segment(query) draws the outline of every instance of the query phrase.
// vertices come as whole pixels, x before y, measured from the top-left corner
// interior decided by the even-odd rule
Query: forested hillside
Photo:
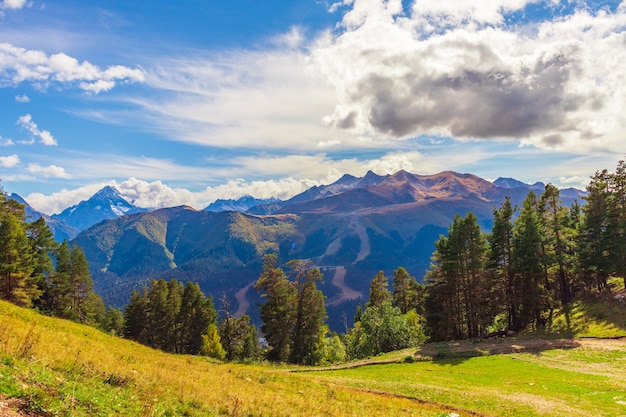
[[[268,253],[277,253],[280,265],[292,259],[307,259],[325,275],[318,285],[326,296],[330,327],[336,331],[345,331],[345,317],[351,322],[357,304],[366,302],[370,279],[381,270],[390,275],[400,265],[421,281],[430,264],[435,241],[445,233],[457,214],[474,213],[482,230],[490,230],[493,221],[492,210],[509,196],[513,205],[522,203],[530,187],[544,187],[539,184],[529,186],[509,181],[500,186],[473,175],[447,171],[432,175],[418,175],[400,171],[392,175],[381,176],[370,172],[362,178],[346,175],[332,184],[311,188],[287,201],[254,208],[254,213],[197,211],[189,207],[176,207],[123,216],[97,224],[82,233],[73,241],[83,248],[90,263],[95,287],[106,303],[121,307],[125,305],[131,292],[155,278],[177,279],[182,282],[197,282],[206,294],[226,294],[235,312],[248,314],[258,324],[258,294],[252,287],[262,270],[262,257]],[[585,193],[569,189],[560,199],[568,208]]]
[[[368,280],[369,297],[356,307],[352,318],[342,315],[343,333],[329,331],[330,301],[321,286],[325,273],[313,259],[297,259],[298,217],[293,215],[251,217],[238,213],[202,213],[205,219],[229,219],[222,223],[210,221],[214,233],[205,234],[204,230],[189,224],[197,212],[184,208],[123,217],[111,222],[133,226],[101,229],[100,242],[120,242],[112,236],[121,233],[134,236],[123,241],[127,251],[138,250],[132,243],[144,238],[165,244],[155,248],[154,263],[194,258],[188,250],[203,241],[206,259],[219,264],[230,250],[241,264],[253,261],[260,247],[264,250],[262,269],[251,281],[260,299],[259,328],[267,344],[260,346],[256,326],[246,311],[231,309],[231,299],[222,291],[218,308],[213,305],[213,293],[206,296],[197,283],[158,279],[133,291],[122,314],[114,309],[105,310],[101,299],[93,293],[89,267],[80,246],[55,243],[43,219],[27,224],[22,205],[5,197],[1,202],[0,237],[0,297],[19,305],[36,308],[44,313],[87,323],[166,351],[207,355],[222,359],[253,359],[263,357],[276,361],[310,365],[360,358],[418,345],[425,340],[445,340],[486,337],[496,334],[551,327],[555,312],[569,309],[573,300],[593,294],[610,294],[610,282],[624,281],[626,254],[626,165],[621,161],[615,172],[596,172],[587,189],[586,205],[563,205],[558,188],[548,184],[540,195],[529,192],[519,208],[507,197],[501,205],[493,208],[490,233],[482,230],[475,213],[456,214],[446,234],[437,239],[425,282],[421,283],[402,265],[395,267],[391,284],[382,269]],[[364,251],[362,243],[356,255],[357,261],[378,248],[372,245]],[[120,268],[113,253],[108,262],[97,268]],[[289,245],[277,244],[275,236],[282,236]],[[172,253],[157,254],[164,248],[173,248]],[[324,257],[336,254],[327,248]],[[315,251],[305,244],[303,251]]]

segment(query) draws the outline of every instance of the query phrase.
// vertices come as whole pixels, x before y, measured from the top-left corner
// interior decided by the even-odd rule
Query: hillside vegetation
[[[93,328],[67,321],[52,318],[0,301],[0,403],[8,403],[22,409],[23,415],[51,416],[56,415],[89,416],[100,415],[149,416],[351,416],[355,415],[418,416],[437,416],[446,411],[445,407],[420,403],[407,398],[396,398],[320,381],[307,375],[293,374],[279,367],[253,365],[219,364],[200,357],[170,355],[132,342],[107,335]]]
[[[345,365],[340,369],[286,368],[278,365],[252,364],[223,364],[199,357],[166,354],[73,322],[47,317],[5,302],[0,302],[0,416],[49,416],[55,415],[88,416],[99,415],[156,416],[186,415],[191,416],[444,416],[448,415],[511,416],[621,416],[626,412],[626,339],[559,339],[557,335],[535,334],[517,338],[434,343]],[[569,315],[571,329],[587,329],[614,330],[613,336],[624,336],[624,307],[617,302],[606,308],[596,302],[577,305]],[[566,318],[560,312],[555,318],[555,324]]]

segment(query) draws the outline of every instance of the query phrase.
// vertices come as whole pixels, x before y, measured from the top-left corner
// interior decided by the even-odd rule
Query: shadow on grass
[[[416,358],[424,360],[431,360],[435,362],[441,362],[454,365],[459,364],[471,358],[484,356],[508,354],[523,353],[539,354],[543,351],[555,349],[571,349],[581,346],[575,339],[544,339],[502,338],[490,340],[492,339],[469,340],[442,342],[430,343],[421,347],[416,353]]]

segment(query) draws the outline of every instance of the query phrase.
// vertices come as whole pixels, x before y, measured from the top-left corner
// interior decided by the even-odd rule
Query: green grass
[[[418,349],[408,349],[325,369],[302,368],[264,364],[225,364],[198,357],[166,354],[71,322],[42,316],[0,301],[0,402],[19,397],[22,409],[38,416],[260,416],[412,416],[437,417],[455,413],[461,416],[626,416],[626,339],[600,339],[604,336],[617,337],[623,334],[626,307],[616,302],[596,300],[574,303],[567,312],[561,311],[555,315],[552,327],[506,339],[454,341],[427,344]],[[581,335],[593,336],[587,339],[563,337]]]
[[[311,377],[364,390],[384,391],[463,409],[476,411],[486,415],[527,416],[620,416],[626,413],[626,344],[619,351],[590,350],[583,348],[550,350],[534,354],[528,353],[417,362],[408,364],[384,364],[365,367],[313,373]]]

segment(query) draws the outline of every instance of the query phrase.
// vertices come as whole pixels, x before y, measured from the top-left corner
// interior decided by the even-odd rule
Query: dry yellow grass
[[[0,301],[0,394],[36,398],[42,411],[74,416],[95,414],[160,416],[165,415],[262,416],[440,416],[445,410],[438,406],[421,404],[410,399],[360,391],[288,372],[284,369],[263,365],[219,364],[200,357],[170,355],[132,342],[107,335],[95,329],[62,320],[45,317]],[[117,400],[120,404],[103,404]]]

